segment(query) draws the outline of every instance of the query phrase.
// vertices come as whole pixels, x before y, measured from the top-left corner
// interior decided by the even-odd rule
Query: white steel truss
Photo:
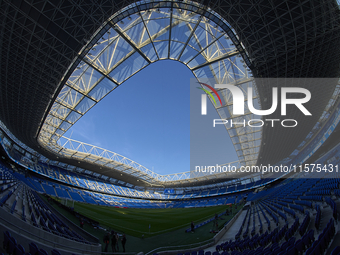
[[[114,15],[96,32],[92,39],[83,49],[76,60],[78,64],[60,91],[47,116],[39,134],[38,139],[41,145],[54,152],[61,153],[65,156],[107,166],[133,174],[144,172],[139,175],[147,181],[154,179],[165,181],[170,181],[188,177],[183,173],[163,177],[130,160],[125,163],[126,158],[91,145],[77,142],[78,146],[72,146],[76,141],[69,139],[61,146],[60,140],[65,132],[81,117],[99,101],[133,75],[150,64],[162,59],[170,59],[182,62],[190,69],[199,81],[212,80],[217,84],[232,84],[239,87],[244,93],[247,99],[247,88],[252,87],[255,91],[253,98],[253,105],[260,108],[256,87],[250,71],[246,66],[247,55],[231,26],[218,14],[202,5],[187,0],[179,2],[173,1],[162,2],[157,0],[150,2],[145,7],[145,1],[132,4]],[[241,164],[246,165],[254,165],[257,159],[262,135],[262,127],[255,130],[250,127],[235,125],[231,127],[226,127],[234,145]],[[232,101],[230,92],[221,88],[218,92],[224,104],[215,107],[221,118],[238,122],[241,117],[247,121],[254,117],[245,104],[245,114],[241,116],[232,116]]]
[[[165,175],[158,174],[152,171],[132,160],[123,156],[99,147],[74,140],[66,137],[62,137],[55,146],[54,150],[58,152],[59,155],[93,163],[106,167],[113,168],[123,173],[128,174],[150,183],[157,184],[161,184],[181,181],[182,180],[192,182],[200,180],[209,180],[229,176],[235,176],[235,173],[218,173],[206,175],[199,172],[190,171]],[[235,161],[225,164],[235,169],[239,170],[240,166],[240,161]]]

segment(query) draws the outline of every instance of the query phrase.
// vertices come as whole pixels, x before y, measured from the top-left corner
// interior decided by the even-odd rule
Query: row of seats
[[[310,216],[309,211],[306,211],[305,216],[299,229],[299,232],[301,236],[305,233],[310,222]]]
[[[183,190],[182,194],[163,194],[159,192],[154,193],[141,191],[128,187],[120,186],[94,176],[91,176],[84,173],[75,173],[52,165],[48,165],[42,162],[37,163],[31,163],[30,168],[34,171],[45,176],[51,177],[51,180],[57,179],[59,181],[77,188],[90,190],[96,192],[105,192],[112,195],[135,198],[154,199],[184,199],[198,197],[207,197],[211,196],[224,195],[246,189],[248,190],[254,187],[261,186],[268,182],[273,180],[273,178],[269,179],[263,179],[247,184],[233,184],[233,186],[216,188],[215,186],[208,189],[200,190]],[[47,182],[43,182],[41,189],[45,191],[45,192],[54,196],[67,195],[64,189],[56,186],[54,187]],[[32,178],[28,180],[32,183]]]
[[[273,211],[268,207],[266,206],[262,203],[260,203],[263,208],[265,209],[266,213],[268,213],[274,221],[275,223],[275,225],[279,225],[279,220],[278,216],[273,212],[275,211]]]
[[[30,189],[24,184],[18,181],[14,186],[0,193],[1,206],[10,213],[19,219],[24,221],[34,226],[43,230],[59,236],[79,242],[83,243],[90,244],[90,243],[77,233],[73,230],[62,220],[54,213],[50,209],[46,204],[35,191]],[[12,174],[7,170],[2,169],[2,172],[7,172],[7,176]]]
[[[323,254],[326,250],[328,246],[335,234],[334,220],[335,219],[331,218],[327,225],[323,230],[323,231],[319,236],[317,240],[313,243],[312,247],[311,247],[306,251],[306,255],[314,255]]]
[[[105,194],[92,191],[79,189],[72,187],[68,187],[61,184],[57,184],[50,181],[40,179],[36,177],[32,178],[25,178],[22,174],[16,173],[16,177],[26,184],[39,192],[65,199],[70,199],[75,201],[84,202],[91,204],[94,204],[108,206],[112,206],[124,208],[173,208],[202,207],[238,203],[244,196],[238,196],[230,195],[220,198],[206,198],[189,201],[168,201],[167,203],[156,200],[139,199],[133,198],[115,196],[111,194]]]
[[[58,216],[54,214],[37,194],[36,192],[32,191],[31,196],[31,201],[33,201],[34,207],[34,211],[40,225],[45,231],[76,241],[89,244],[89,242],[82,237],[76,232],[75,231],[70,229],[68,225],[63,222]],[[32,215],[34,215],[33,212]],[[36,224],[37,226],[37,221]]]
[[[286,254],[291,255],[298,254],[302,254],[307,251],[317,250],[312,254],[322,254],[321,251],[324,252],[331,240],[330,234],[324,234],[325,238],[315,241],[315,233],[313,229],[307,230],[313,226],[310,225],[311,219],[309,209],[316,211],[315,222],[319,227],[322,219],[321,209],[319,203],[326,203],[330,206],[325,209],[329,208],[333,210],[332,217],[327,227],[323,229],[323,233],[333,233],[326,230],[333,221],[337,214],[335,201],[326,195],[320,196],[306,195],[306,190],[315,190],[314,187],[321,191],[328,188],[331,183],[338,183],[338,181],[328,181],[331,179],[323,179],[323,185],[318,184],[321,179],[296,179],[294,180],[288,180],[280,184],[279,187],[275,187],[262,193],[267,195],[258,197],[258,204],[253,205],[253,208],[248,209],[239,230],[234,241],[231,240],[220,245],[216,246],[216,251],[220,254],[279,254],[281,255]],[[280,222],[278,216],[285,220],[286,225],[281,228],[276,228],[272,231],[261,235],[256,235],[252,238],[249,234],[241,235],[246,232],[241,231],[250,219],[249,212],[254,212],[258,206],[265,216],[267,213],[279,226]],[[292,221],[289,219],[294,219],[293,223],[289,228],[287,222]],[[329,194],[327,191],[319,194]],[[275,193],[270,191],[275,189]],[[282,238],[283,232],[285,239]],[[304,217],[300,218],[303,213]],[[332,178],[331,174],[328,178]],[[288,215],[281,215],[286,213]],[[254,218],[252,216],[254,225]],[[264,208],[265,212],[261,209]]]
[[[43,249],[39,249],[37,245],[33,242],[30,243],[28,248],[29,252],[26,252],[25,248],[20,244],[18,244],[16,239],[11,235],[9,231],[4,231],[3,236],[4,234],[3,244],[3,248],[8,254],[19,255],[49,255],[47,251]],[[51,255],[61,255],[61,253],[57,250],[52,248]]]

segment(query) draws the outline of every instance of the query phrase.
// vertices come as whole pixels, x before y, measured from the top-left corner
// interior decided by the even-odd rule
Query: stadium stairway
[[[238,216],[237,218],[227,231],[215,245],[205,249],[204,251],[209,251],[212,253],[216,251],[216,246],[221,244],[227,241],[228,240],[234,239],[235,235],[239,230],[240,227],[245,219],[247,215],[247,210],[242,210],[242,211]]]

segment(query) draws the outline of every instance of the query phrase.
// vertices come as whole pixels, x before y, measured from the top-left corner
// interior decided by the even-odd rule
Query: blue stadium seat
[[[331,254],[332,255],[336,255],[340,254],[340,246],[335,247],[332,251]]]
[[[296,250],[294,245],[292,245],[288,247],[286,251],[286,254],[293,255],[297,254],[296,253]]]
[[[39,250],[38,246],[33,242],[32,241],[29,245],[29,251],[31,255],[37,255]]]
[[[11,211],[10,211],[12,215],[14,213],[17,202],[17,200],[15,200],[12,205],[11,207]]]
[[[38,255],[48,255],[47,251],[43,249],[39,249],[38,251]]]
[[[17,255],[25,255],[25,250],[23,246],[19,244],[15,247],[14,254]]]
[[[300,254],[302,254],[303,253],[305,248],[305,244],[303,243],[302,239],[300,239],[296,241],[295,245],[296,251]]]
[[[55,249],[54,248],[51,252],[52,255],[61,255],[59,251]]]
[[[286,251],[286,250],[289,245],[289,244],[287,241],[285,242],[281,245],[281,251]]]
[[[7,250],[9,246],[9,243],[11,235],[8,231],[5,231],[4,233],[3,248],[5,250]]]
[[[9,244],[7,252],[10,254],[13,254],[16,246],[17,245],[17,241],[16,240],[12,235],[9,239]]]

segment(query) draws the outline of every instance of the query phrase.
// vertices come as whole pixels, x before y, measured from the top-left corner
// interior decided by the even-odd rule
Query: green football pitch
[[[173,249],[171,247],[192,244],[196,244],[210,240],[214,237],[215,233],[211,233],[211,230],[215,229],[212,222],[196,229],[194,233],[185,233],[186,229],[190,228],[191,221],[194,221],[195,225],[214,217],[216,213],[225,212],[227,208],[232,209],[234,214],[238,211],[235,206],[231,207],[228,205],[200,208],[179,208],[157,209],[132,209],[108,207],[79,203],[75,203],[74,209],[84,215],[97,221],[108,230],[112,230],[127,234],[128,241],[126,245],[127,252],[138,252],[142,251],[145,253],[160,247],[168,247],[163,250]],[[218,223],[220,228],[232,218],[232,214],[228,216],[223,216],[218,219]],[[239,205],[238,209],[242,208]]]
[[[101,223],[100,224],[108,227],[108,228],[134,236],[139,237],[149,237],[182,228],[189,228],[192,220],[196,224],[200,223],[214,217],[215,213],[220,213],[225,211],[229,206],[223,206],[200,208],[179,208],[157,209],[137,209],[119,208],[100,206],[95,206],[88,204],[76,203],[74,207],[75,211],[79,212],[84,215]]]
[[[160,247],[169,247],[162,250],[170,250],[174,247],[193,244],[195,247],[197,243],[207,242],[214,237],[215,233],[211,233],[211,230],[216,230],[212,222],[196,229],[194,233],[184,231],[189,228],[192,220],[197,225],[211,218],[227,209],[232,210],[233,213],[228,216],[224,215],[218,219],[219,229],[233,217],[242,207],[241,205],[235,206],[226,205],[200,208],[178,208],[156,209],[141,209],[119,208],[103,206],[74,202],[74,210],[85,216],[97,221],[103,229],[94,229],[91,225],[85,224],[84,229],[98,238],[104,248],[103,239],[106,232],[113,230],[121,234],[125,233],[127,237],[126,248],[126,252],[142,252],[146,253],[154,250]],[[79,224],[79,219],[66,211],[63,212],[61,208],[55,206],[55,208],[62,212],[66,216],[77,224]],[[111,251],[111,247],[109,247],[109,252]]]

